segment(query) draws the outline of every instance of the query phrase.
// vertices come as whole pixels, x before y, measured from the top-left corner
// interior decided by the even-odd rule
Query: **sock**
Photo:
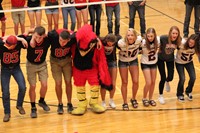
[[[31,108],[36,107],[35,104],[35,102],[31,102],[31,107],[33,107]]]
[[[5,35],[5,32],[2,32],[2,37],[6,36]]]
[[[40,98],[39,102],[43,102],[44,100],[44,98],[40,97]]]

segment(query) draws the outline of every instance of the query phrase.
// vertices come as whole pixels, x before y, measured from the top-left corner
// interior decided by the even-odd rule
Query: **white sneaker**
[[[102,101],[102,106],[106,109],[107,108],[106,103],[105,101]]]
[[[170,92],[170,87],[169,82],[165,82],[165,88],[167,92]]]
[[[165,104],[165,101],[163,95],[160,95],[158,99],[158,100],[160,103],[161,104]]]
[[[110,99],[109,104],[112,109],[115,109],[116,107],[116,106],[113,100]]]

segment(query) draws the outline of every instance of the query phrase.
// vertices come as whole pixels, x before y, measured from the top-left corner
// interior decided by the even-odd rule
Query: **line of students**
[[[36,91],[37,74],[41,84],[40,93],[40,97],[38,105],[42,107],[44,111],[50,111],[49,106],[45,103],[45,98],[48,86],[47,84],[48,76],[47,66],[46,59],[47,52],[51,44],[51,51],[50,62],[51,64],[53,77],[55,81],[55,88],[58,100],[59,105],[58,106],[58,113],[61,114],[63,113],[62,96],[62,73],[64,76],[66,86],[66,90],[68,101],[68,112],[70,112],[74,109],[71,103],[72,88],[71,81],[71,67],[72,65],[70,48],[71,44],[77,42],[67,30],[57,31],[54,30],[48,33],[47,37],[45,33],[45,28],[41,26],[37,26],[34,30],[32,35],[19,35],[16,39],[22,41],[23,45],[25,40],[27,48],[27,57],[26,55],[27,61],[26,65],[27,73],[27,78],[30,86],[29,90],[29,94],[31,107],[31,112],[30,116],[33,118],[37,118],[37,110],[35,100],[36,102],[36,94],[35,89]],[[2,67],[1,69],[2,73],[1,77],[2,87],[3,95],[4,111],[5,115],[3,121],[5,122],[9,121],[10,117],[10,95],[9,90],[10,76],[13,75],[15,79],[19,85],[19,92],[17,106],[19,110],[20,114],[25,114],[24,107],[23,109],[22,102],[25,95],[25,82],[19,84],[19,83],[23,81],[22,78],[16,77],[20,74],[15,73],[15,69],[20,68],[20,46],[22,46],[20,42],[15,39],[16,37],[9,36],[9,37],[2,38],[0,45],[2,48],[0,52],[1,56],[1,61]],[[4,70],[4,66],[11,74],[7,75],[3,74]]]
[[[109,104],[112,108],[116,108],[116,106],[113,99],[116,86],[117,68],[116,46],[119,50],[119,58],[118,63],[121,80],[121,91],[123,100],[123,104],[122,106],[123,110],[129,110],[127,98],[128,88],[127,90],[128,82],[128,71],[130,72],[132,84],[132,96],[130,101],[134,109],[138,107],[138,103],[136,99],[137,91],[139,87],[139,78],[138,55],[141,50],[141,67],[144,75],[145,81],[143,96],[142,102],[144,106],[156,106],[156,103],[153,99],[153,94],[155,86],[157,64],[160,74],[159,91],[160,95],[158,100],[161,104],[165,104],[163,93],[164,84],[168,84],[167,82],[172,81],[174,73],[174,61],[176,62],[176,66],[179,76],[179,81],[177,89],[177,97],[179,101],[184,101],[184,88],[183,88],[185,79],[184,74],[184,67],[188,71],[190,78],[188,85],[185,92],[189,100],[192,100],[192,90],[196,78],[194,66],[192,60],[195,53],[199,54],[199,36],[194,34],[190,36],[187,40],[181,39],[178,27],[172,26],[169,31],[169,35],[164,35],[157,37],[156,32],[154,28],[149,28],[146,32],[145,38],[138,36],[135,30],[131,28],[128,29],[124,38],[118,38],[113,34],[108,34],[102,41],[105,48],[105,52],[110,73],[113,85],[113,89],[110,93],[110,99]],[[62,80],[61,75],[63,74],[65,79],[68,111],[69,113],[73,110],[73,106],[71,102],[72,89],[71,80],[71,68],[72,64],[70,50],[72,45],[76,43],[75,35],[64,29],[50,31],[46,37],[45,32],[45,28],[41,26],[37,26],[34,30],[32,35],[21,35],[16,38],[15,36],[3,37],[0,43],[1,51],[0,50],[2,68],[1,69],[1,80],[4,110],[5,115],[3,121],[6,122],[10,120],[10,98],[9,85],[10,77],[12,74],[19,85],[19,90],[17,104],[16,106],[20,114],[25,114],[25,111],[23,107],[23,101],[25,94],[26,87],[20,67],[20,49],[28,47],[27,52],[27,61],[26,65],[27,73],[27,78],[30,86],[29,91],[29,95],[31,103],[31,118],[37,118],[37,110],[35,101],[36,97],[35,88],[36,90],[36,75],[38,75],[41,84],[40,97],[38,105],[42,107],[45,112],[51,110],[44,100],[47,90],[47,81],[48,77],[47,68],[46,57],[48,49],[51,45],[51,55],[50,57],[51,69],[55,83],[55,88],[58,100],[58,114],[63,114],[62,89]],[[105,97],[106,91],[101,89],[102,103],[103,107],[106,108]],[[165,73],[165,62],[168,70],[168,77]],[[174,59],[174,50],[177,49],[176,59]],[[11,75],[4,74],[5,72]],[[19,74],[15,73],[16,70]]]
[[[154,28],[147,29],[144,39],[141,38],[141,36],[137,36],[136,30],[129,28],[124,38],[120,39],[118,43],[114,43],[109,47],[110,44],[108,42],[105,48],[107,54],[114,49],[112,48],[119,47],[119,58],[118,65],[122,83],[121,84],[121,91],[123,100],[123,104],[122,106],[123,110],[129,110],[127,99],[128,71],[129,70],[131,76],[132,86],[132,97],[130,101],[134,109],[138,107],[138,103],[136,99],[137,92],[138,88],[139,77],[138,62],[138,56],[139,50],[141,53],[141,68],[144,74],[145,82],[143,93],[143,97],[142,102],[145,107],[152,106],[156,106],[156,102],[153,99],[153,95],[155,86],[157,66],[160,74],[159,91],[159,96],[158,100],[161,104],[165,104],[164,96],[163,95],[164,85],[166,85],[167,91],[170,91],[170,87],[169,82],[173,80],[174,72],[174,65],[176,62],[176,66],[179,76],[179,82],[177,88],[177,97],[180,102],[184,101],[184,84],[185,80],[184,67],[188,71],[190,79],[188,85],[186,88],[185,93],[189,100],[192,100],[192,90],[196,78],[195,73],[194,66],[192,60],[195,53],[199,56],[199,35],[193,33],[186,41],[185,38],[181,39],[180,34],[179,28],[176,26],[172,26],[169,31],[168,35],[162,35],[158,37]],[[110,97],[111,101],[109,103],[112,108],[116,108],[111,103],[114,103],[113,98],[113,93]],[[102,97],[103,102],[102,103],[103,106],[106,107],[105,102],[105,91]],[[177,48],[176,58],[174,58],[174,52]],[[116,53],[112,53],[111,57],[115,57]],[[167,74],[166,76],[165,65],[167,68]],[[113,78],[115,84],[117,78]]]

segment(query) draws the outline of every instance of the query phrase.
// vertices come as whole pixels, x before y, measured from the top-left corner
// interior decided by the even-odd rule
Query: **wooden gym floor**
[[[166,100],[166,104],[162,105],[157,102],[156,107],[143,107],[141,100],[142,99],[143,89],[145,83],[142,71],[140,68],[139,87],[137,98],[139,105],[138,109],[133,109],[129,103],[130,111],[122,111],[121,107],[123,102],[120,89],[121,83],[119,72],[117,79],[117,88],[114,99],[117,107],[114,111],[109,108],[104,114],[93,114],[90,109],[82,116],[75,116],[68,114],[65,107],[65,112],[62,116],[57,114],[57,100],[54,87],[54,81],[51,74],[49,60],[49,56],[47,56],[49,74],[48,85],[48,92],[45,98],[51,109],[50,113],[46,113],[38,106],[38,118],[34,119],[30,118],[31,107],[29,101],[28,90],[29,86],[27,81],[27,91],[24,106],[26,113],[23,117],[20,115],[15,107],[18,89],[16,83],[12,77],[10,85],[11,105],[11,110],[12,112],[10,121],[7,124],[2,121],[4,115],[2,102],[0,103],[0,133],[14,133],[18,132],[25,133],[39,132],[44,133],[62,133],[60,132],[69,133],[107,133],[146,132],[152,133],[159,132],[167,133],[174,132],[180,133],[185,132],[200,132],[200,114],[199,116],[200,108],[200,95],[199,91],[200,81],[200,66],[197,57],[194,57],[194,61],[197,78],[193,90],[194,101],[189,101],[187,100],[183,103],[178,102],[176,96],[176,90],[178,79],[177,71],[175,70],[174,80],[170,83],[171,87],[171,92],[164,92],[164,96]],[[146,27],[154,27],[156,30],[158,35],[167,34],[170,27],[174,25],[179,26],[182,36],[184,17],[185,9],[184,0],[148,0],[146,7]],[[124,36],[128,27],[128,7],[126,2],[120,4],[121,8],[120,33]],[[6,24],[7,26],[6,31],[6,35],[14,34],[13,24],[10,13],[6,13],[7,19]],[[101,19],[101,36],[107,35],[107,24],[105,11],[105,7]],[[26,50],[22,50],[21,63],[21,67],[24,73],[26,79],[26,71],[25,67],[26,57]],[[154,95],[154,99],[157,101],[158,96],[158,84],[160,77],[158,71]],[[74,106],[77,106],[76,91],[73,85],[73,92],[72,101]],[[4,0],[3,3],[4,9],[10,9],[10,0]],[[43,10],[42,25],[47,28],[47,19]],[[139,20],[138,15],[136,18],[135,30],[140,31]],[[192,14],[190,26],[190,34],[194,33],[192,28],[194,23],[193,15]],[[129,79],[128,92],[128,99],[131,99],[131,82]],[[38,81],[37,88],[37,101],[39,98],[39,91],[40,85]],[[59,28],[62,28],[62,16],[60,13]],[[26,18],[26,30],[29,26],[29,20],[27,15]],[[65,105],[67,104],[66,95],[63,93],[63,100]],[[106,95],[106,101],[108,104],[109,95]],[[186,85],[188,80],[188,76],[185,84]],[[87,93],[87,97],[89,98],[89,93]],[[98,102],[102,102],[100,98]],[[3,97],[0,97],[1,102]]]

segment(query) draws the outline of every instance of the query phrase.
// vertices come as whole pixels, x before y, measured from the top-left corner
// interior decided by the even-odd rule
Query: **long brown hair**
[[[146,44],[145,44],[147,49],[150,50],[150,44],[151,42],[150,43],[147,37],[147,34],[152,33],[154,34],[154,42],[153,40],[154,46],[154,51],[157,51],[158,45],[157,35],[155,29],[153,28],[148,28],[146,32],[145,41],[146,39]]]
[[[107,34],[104,38],[103,41],[104,43],[111,42],[116,43],[117,42],[117,38],[114,34],[110,33],[111,34]]]
[[[173,30],[179,31],[178,32],[178,36],[176,40],[176,45],[179,46],[180,46],[181,42],[181,38],[182,39],[180,35],[180,31],[178,27],[176,26],[172,26],[169,31],[168,36],[168,42],[171,44],[172,43],[171,38],[171,34]]]
[[[196,54],[199,54],[199,44],[198,46],[199,42],[199,38],[198,35],[194,34],[190,35],[189,37],[185,43],[184,47],[185,49],[189,49],[190,47],[189,46],[189,42],[190,40],[194,40],[195,42],[194,46]]]

